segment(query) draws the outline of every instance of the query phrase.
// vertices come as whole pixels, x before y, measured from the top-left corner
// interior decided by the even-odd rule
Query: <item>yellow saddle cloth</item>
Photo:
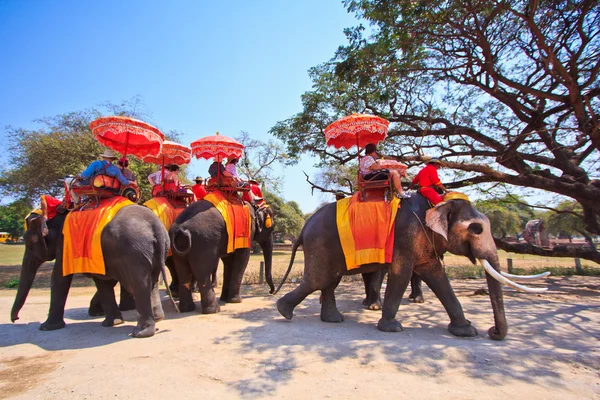
[[[351,197],[340,200],[336,202],[336,222],[343,252],[348,270],[355,269],[362,265],[372,263],[388,263],[392,261],[394,238],[394,223],[400,202],[395,196],[389,203],[384,201],[375,201],[363,202],[359,201],[360,192]]]
[[[157,216],[164,225],[166,230],[168,231],[175,220],[178,216],[186,207],[175,207],[169,202],[167,198],[161,197],[156,197],[147,201],[143,205],[151,209]]]
[[[211,202],[221,214],[225,222],[228,235],[227,253],[230,253],[239,248],[250,248],[251,242],[251,220],[248,205],[242,204],[235,204],[231,202],[219,191],[215,190],[206,195],[203,200]]]
[[[121,209],[134,203],[123,197],[117,196],[112,198],[102,199],[98,207],[94,209],[79,211],[72,211],[67,215],[63,228],[64,241],[63,246],[63,257],[62,264],[64,276],[76,273],[84,273],[105,274],[105,267],[101,244],[101,235],[104,228],[116,215]]]

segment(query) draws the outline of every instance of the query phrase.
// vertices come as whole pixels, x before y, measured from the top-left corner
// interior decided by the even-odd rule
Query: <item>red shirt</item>
[[[257,198],[263,198],[263,194],[262,193],[259,185],[251,184],[251,191],[253,195]],[[251,202],[250,196],[248,192],[244,192],[242,198],[244,201]]]
[[[205,188],[203,184],[196,184],[192,186],[192,191],[196,197],[196,201],[201,200],[205,197],[207,193]]]
[[[422,187],[426,187],[433,186],[441,184],[441,180],[440,180],[437,172],[437,168],[432,164],[429,164],[421,170],[414,178],[412,182],[414,184],[418,184]]]

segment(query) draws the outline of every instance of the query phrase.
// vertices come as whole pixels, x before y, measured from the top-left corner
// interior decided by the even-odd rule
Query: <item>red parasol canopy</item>
[[[387,137],[389,121],[377,116],[366,114],[354,114],[338,119],[325,128],[326,144],[338,148],[342,148],[349,149],[354,146],[361,148],[370,143],[376,144]]]
[[[146,156],[141,159],[145,162],[161,165],[175,164],[179,165],[188,164],[191,160],[191,149],[188,147],[178,143],[166,140],[165,140],[162,145],[161,153],[157,156]]]
[[[216,135],[201,138],[191,143],[192,153],[194,155],[198,158],[208,159],[215,158],[220,161],[224,158],[241,158],[244,147],[243,145],[234,139],[226,136],[220,135],[217,131]]]
[[[142,121],[128,117],[120,116],[111,116],[107,117],[101,117],[90,123],[90,127],[95,137],[101,144],[118,152],[125,156],[129,154],[142,158],[148,156],[158,156],[161,152],[162,144],[164,140],[164,135],[155,127]]]

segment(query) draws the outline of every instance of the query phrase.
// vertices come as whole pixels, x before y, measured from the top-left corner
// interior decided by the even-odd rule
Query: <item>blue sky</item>
[[[353,15],[347,13],[340,0],[182,1],[32,1],[0,0],[0,123],[3,148],[6,144],[5,126],[36,128],[34,119],[92,107],[108,101],[118,103],[140,95],[152,117],[151,123],[166,131],[177,130],[183,133],[181,142],[185,144],[218,131],[223,135],[236,136],[243,130],[261,140],[269,140],[268,130],[276,123],[301,111],[301,95],[312,88],[307,69],[331,59],[338,46],[346,44],[342,29],[358,24]],[[306,156],[299,165],[285,169],[284,199],[297,201],[304,212],[310,212],[328,197],[315,193],[312,197],[301,170],[314,174],[313,161]],[[208,161],[193,160],[189,175],[207,175]]]

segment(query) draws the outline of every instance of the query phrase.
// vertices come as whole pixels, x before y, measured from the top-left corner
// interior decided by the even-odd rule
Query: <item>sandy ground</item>
[[[157,335],[149,339],[133,339],[128,336],[134,326],[135,312],[126,312],[126,324],[112,328],[100,327],[101,319],[87,317],[87,307],[93,289],[73,288],[67,304],[66,329],[43,333],[37,329],[48,311],[49,293],[46,289],[32,292],[16,324],[10,323],[9,314],[15,291],[0,291],[0,398],[49,398],[106,399],[142,397],[167,399],[215,396],[219,398],[303,398],[368,399],[372,398],[467,399],[498,397],[508,399],[600,399],[600,278],[583,277],[549,279],[552,291],[543,295],[520,294],[506,288],[505,298],[509,328],[507,339],[501,342],[489,340],[486,332],[493,322],[488,296],[474,296],[473,291],[485,286],[484,280],[454,280],[453,285],[468,317],[481,333],[477,338],[457,339],[446,330],[448,319],[441,305],[426,289],[426,304],[403,303],[398,314],[406,331],[399,333],[381,333],[375,325],[381,313],[362,309],[361,282],[343,283],[338,290],[338,307],[347,320],[340,324],[322,323],[319,318],[318,294],[311,295],[297,308],[293,321],[286,321],[276,312],[275,301],[279,296],[268,296],[264,287],[244,286],[245,297],[242,304],[223,305],[221,314],[203,315],[197,313],[177,314],[166,298],[162,301],[168,318],[160,323]],[[286,293],[293,287],[287,284],[280,293]]]

